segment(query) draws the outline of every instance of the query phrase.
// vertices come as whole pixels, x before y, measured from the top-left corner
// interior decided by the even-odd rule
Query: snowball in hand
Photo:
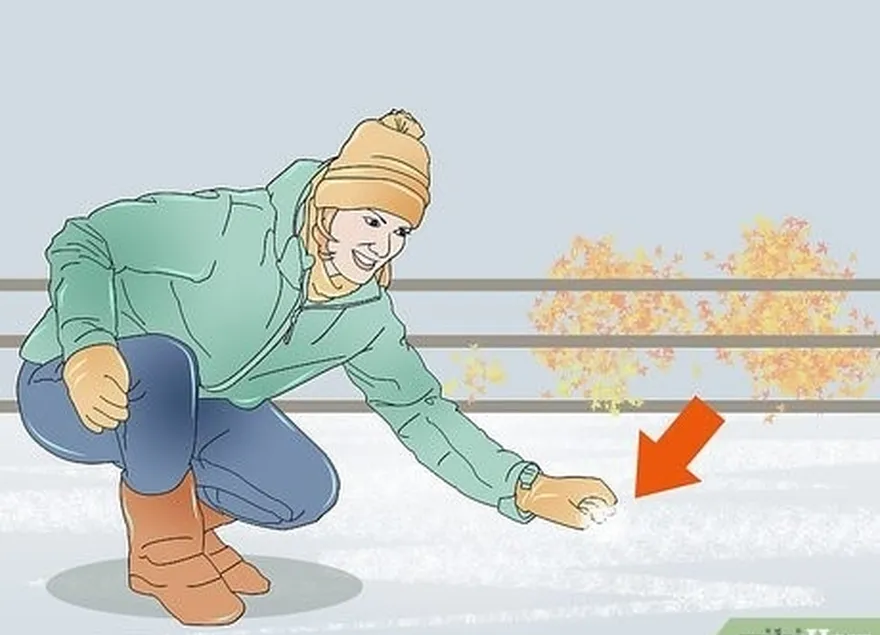
[[[583,513],[589,515],[591,520],[595,523],[600,524],[604,523],[609,517],[613,516],[616,510],[613,506],[610,506],[601,499],[597,497],[589,497],[582,500],[578,506],[579,510]]]

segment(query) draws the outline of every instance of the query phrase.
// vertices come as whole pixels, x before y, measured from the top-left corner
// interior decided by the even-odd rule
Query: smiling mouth
[[[352,250],[352,255],[354,263],[361,269],[368,272],[374,269],[378,261],[368,257],[360,253],[356,250]]]

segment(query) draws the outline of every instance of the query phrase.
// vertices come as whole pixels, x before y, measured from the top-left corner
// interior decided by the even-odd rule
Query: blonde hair
[[[326,268],[333,256],[330,247],[333,237],[331,233],[332,222],[336,214],[345,211],[332,208],[319,208],[315,205],[313,193],[317,183],[324,175],[320,172],[314,179],[309,196],[305,203],[306,217],[301,234],[307,253],[315,259],[315,264],[312,268],[307,283],[307,299],[313,302],[322,302],[346,295],[356,290],[359,286],[338,274],[331,274]],[[391,282],[391,264],[389,261],[376,272],[375,277],[379,285],[387,289]]]
[[[310,191],[305,204],[306,216],[301,235],[307,251],[316,261],[311,271],[307,285],[307,296],[310,301],[321,302],[346,295],[357,289],[359,285],[348,280],[338,274],[331,274],[327,268],[332,257],[329,244],[334,240],[331,231],[332,224],[335,214],[346,211],[331,207],[317,207],[315,200],[315,193],[325,176],[333,167],[332,163],[314,177],[310,185]],[[411,113],[400,109],[394,109],[377,119],[364,122],[359,129],[378,124],[378,129],[389,129],[405,135],[418,142],[424,135],[424,129]],[[376,272],[375,277],[379,285],[387,289],[390,284],[392,277],[391,265],[389,261]],[[424,210],[425,201],[419,201],[420,208],[416,218],[412,218],[399,208],[396,212],[417,225]],[[405,160],[412,152],[412,146],[406,145],[407,153],[402,156]],[[428,180],[424,175],[424,195],[427,196]],[[423,162],[428,159],[423,146],[413,144],[424,152]],[[323,183],[324,189],[332,185],[331,178]],[[395,141],[392,147],[397,147],[400,143]],[[376,128],[371,128],[374,136]]]

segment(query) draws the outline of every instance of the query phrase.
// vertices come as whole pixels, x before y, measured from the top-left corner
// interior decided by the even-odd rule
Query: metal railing
[[[625,292],[663,291],[668,292],[880,292],[880,279],[790,279],[727,279],[705,278],[607,279],[403,279],[392,282],[391,290],[397,292],[446,292],[513,293],[614,291]],[[526,349],[559,348],[645,349],[670,348],[711,349],[810,348],[880,348],[880,336],[870,335],[579,335],[415,334],[406,338],[414,347],[428,349],[462,349],[474,346],[484,349]],[[880,413],[880,400],[869,399],[825,400],[774,400],[738,399],[714,400],[707,398],[714,408],[724,413]],[[592,411],[593,401],[578,399],[482,399],[458,402],[463,411],[488,413],[583,413]],[[303,413],[348,413],[369,412],[367,405],[358,400],[291,400],[280,399],[275,402],[285,410]],[[620,412],[678,413],[689,400],[652,399],[643,401],[638,407],[621,403]],[[0,279],[0,292],[46,292],[46,279]],[[24,334],[0,334],[0,349],[16,349],[23,343]],[[0,413],[16,412],[17,408],[14,400],[0,400]]]
[[[467,278],[453,279],[427,278],[394,279],[389,289],[401,292],[553,292],[622,291],[713,292],[758,291],[801,292],[813,291],[836,292],[880,292],[880,278],[820,278],[806,279],[784,278],[777,279],[735,278],[612,278],[591,279],[533,278]],[[0,279],[0,292],[31,292],[47,290],[48,283],[46,279],[25,278],[21,279]]]

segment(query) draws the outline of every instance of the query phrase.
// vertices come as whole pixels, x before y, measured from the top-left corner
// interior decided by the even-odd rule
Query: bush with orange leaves
[[[756,335],[830,335],[872,332],[874,324],[870,317],[853,308],[842,320],[847,292],[769,292],[719,293],[716,305],[705,299],[698,302],[698,317],[707,334]],[[784,398],[813,399],[863,396],[876,376],[878,368],[877,354],[867,349],[785,349],[717,350],[717,358],[727,364],[733,364],[735,358],[742,362],[752,381],[754,398],[767,399],[775,394]],[[754,226],[746,227],[742,233],[745,244],[743,250],[729,256],[717,266],[723,273],[736,278],[853,278],[856,256],[851,254],[849,264],[843,267],[829,255],[826,243],[811,243],[809,222],[788,216],[779,224],[764,218],[758,218]]]
[[[715,302],[701,298],[694,311],[676,292],[591,292],[551,292],[539,294],[529,316],[538,333],[581,335],[645,335],[665,333],[693,333],[700,324],[704,333],[716,335],[820,335],[876,333],[871,317],[854,308],[843,317],[847,292],[720,292]],[[808,399],[863,396],[877,376],[880,364],[878,354],[866,349],[750,349],[733,351],[718,349],[716,359],[728,365],[740,360],[752,381],[754,398],[768,399],[773,395],[785,398]],[[629,349],[553,349],[532,351],[540,363],[557,374],[557,389],[542,396],[591,399],[593,408],[617,414],[624,403],[639,407],[641,400],[630,396],[630,381],[654,368],[668,371],[675,358],[673,349],[640,351]],[[829,256],[827,244],[810,242],[809,222],[788,216],[778,225],[763,217],[742,231],[745,244],[740,252],[729,255],[717,268],[735,278],[854,278],[855,254],[844,267]],[[556,261],[549,273],[551,278],[597,279],[606,278],[683,278],[681,254],[665,260],[660,246],[651,254],[639,249],[631,257],[616,251],[611,237],[593,241],[579,236],[573,240],[568,253]],[[449,393],[460,386],[466,389],[469,401],[486,394],[487,387],[504,381],[504,372],[499,363],[485,360],[473,349],[468,357],[455,357],[465,371],[462,379],[447,384]],[[713,253],[706,251],[705,260],[714,260]]]
[[[545,334],[578,335],[629,335],[691,332],[694,327],[693,315],[685,300],[673,292],[637,292],[591,291],[542,293],[536,300],[529,316],[537,332]],[[539,362],[557,375],[558,382],[554,393],[544,393],[545,397],[581,398],[591,400],[593,409],[618,414],[624,403],[639,407],[641,400],[630,397],[629,382],[635,377],[646,374],[652,366],[662,371],[669,369],[675,358],[673,348],[643,351],[631,349],[545,349],[532,352]],[[567,254],[556,261],[549,273],[550,278],[683,278],[680,253],[664,259],[663,249],[658,247],[650,254],[640,248],[631,257],[617,252],[610,236],[594,241],[576,236]]]
[[[472,345],[468,354],[464,355],[455,352],[451,357],[461,369],[462,373],[461,378],[449,380],[443,384],[443,394],[449,397],[454,397],[457,392],[462,391],[467,402],[471,403],[478,398],[486,395],[490,386],[503,384],[506,380],[506,373],[498,360],[486,358],[478,352],[478,346]]]

